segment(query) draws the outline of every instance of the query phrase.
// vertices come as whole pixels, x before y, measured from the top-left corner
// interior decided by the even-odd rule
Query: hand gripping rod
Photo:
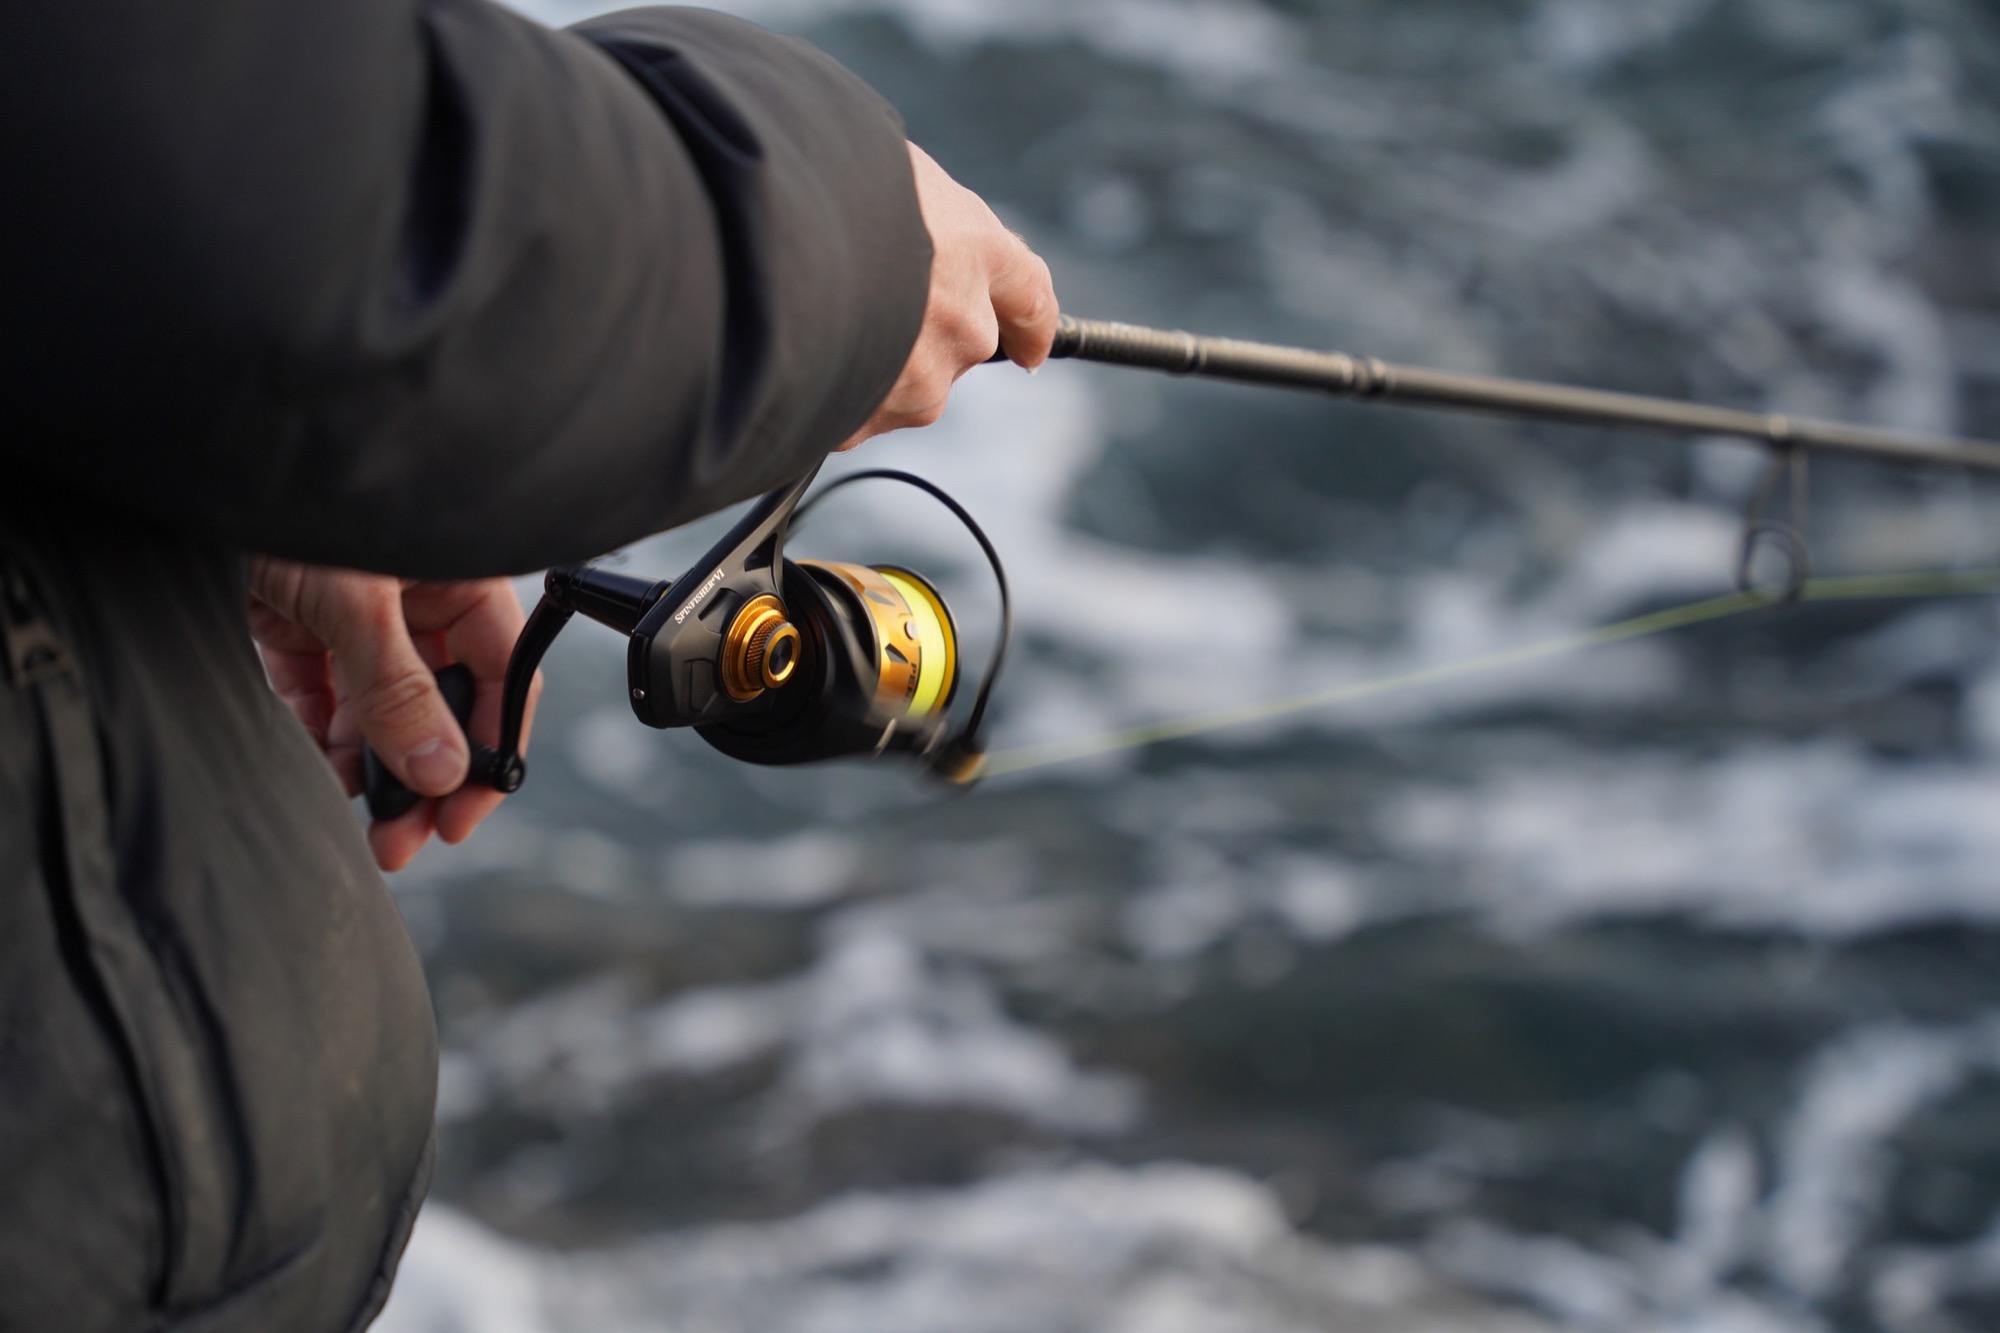
[[[1771,414],[1711,407],[1652,397],[1397,365],[1366,357],[1220,338],[1063,316],[1051,356],[1153,369],[1171,374],[1321,391],[1344,397],[1589,424],[1633,427],[1664,432],[1734,436],[1761,442],[1781,452],[1799,448],[1912,463],[1949,464],[2000,472],[2000,444],[1976,440],[1923,436]]]

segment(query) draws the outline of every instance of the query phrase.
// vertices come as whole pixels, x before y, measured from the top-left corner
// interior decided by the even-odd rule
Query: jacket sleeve
[[[110,0],[101,4],[0,6],[0,402],[0,484],[121,508],[244,548],[411,575],[458,576],[520,571],[595,554],[794,478],[864,421],[894,381],[921,322],[931,259],[899,124],[888,106],[830,59],[804,45],[708,11],[642,8],[553,32],[483,0],[222,0],[193,6]]]

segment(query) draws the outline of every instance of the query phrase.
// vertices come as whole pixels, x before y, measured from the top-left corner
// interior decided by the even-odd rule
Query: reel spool
[[[770,711],[697,727],[697,734],[730,756],[759,764],[786,764],[894,749],[928,753],[958,688],[958,630],[942,597],[928,581],[905,568],[803,560],[785,564],[789,612],[775,598],[758,597],[735,612],[724,635],[723,679],[725,691],[746,702],[761,695],[737,695],[737,685],[750,685],[732,669],[733,645],[763,633],[764,618],[781,613],[797,617],[770,632],[777,637],[789,631],[798,644],[795,676],[801,687],[774,699]]]
[[[816,580],[835,579],[850,595],[857,595],[872,624],[878,649],[876,698],[879,706],[901,710],[906,718],[925,719],[949,707],[957,685],[957,630],[949,611],[936,589],[915,572],[895,566],[861,566],[852,564],[808,561],[801,564]]]
[[[503,698],[500,746],[471,743],[470,781],[511,793],[526,777],[519,746],[530,687],[545,652],[576,613],[627,635],[629,698],[637,719],[656,728],[689,727],[717,750],[748,763],[786,765],[857,756],[906,755],[949,783],[964,785],[976,777],[983,754],[979,728],[1011,634],[1011,600],[999,555],[967,511],[932,483],[907,473],[873,469],[840,478],[819,494],[862,480],[896,480],[922,489],[951,509],[977,541],[993,569],[1002,602],[1000,636],[964,721],[954,732],[950,714],[962,677],[958,629],[945,599],[927,578],[901,566],[786,559],[784,545],[813,475],[768,496],[678,579],[650,581],[587,565],[555,568],[510,657]],[[364,756],[368,808],[376,819],[394,818],[418,801],[372,753]],[[471,707],[470,673],[456,665],[439,671],[462,727]]]

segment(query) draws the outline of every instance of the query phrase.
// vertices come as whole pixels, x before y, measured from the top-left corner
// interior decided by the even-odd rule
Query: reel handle
[[[403,783],[371,747],[364,746],[362,758],[365,802],[371,818],[379,821],[392,820],[410,811],[423,798]],[[468,737],[469,765],[467,784],[481,784],[509,794],[519,788],[526,772],[521,760]],[[460,662],[440,667],[433,673],[439,689],[462,731],[468,726],[476,685],[470,668]]]

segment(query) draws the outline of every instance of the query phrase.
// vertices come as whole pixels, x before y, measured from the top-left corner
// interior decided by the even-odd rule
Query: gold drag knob
[[[754,699],[766,689],[781,687],[796,671],[802,646],[801,634],[786,618],[785,606],[774,596],[765,593],[748,601],[736,614],[726,632],[721,664],[721,679],[727,693],[739,702]]]

